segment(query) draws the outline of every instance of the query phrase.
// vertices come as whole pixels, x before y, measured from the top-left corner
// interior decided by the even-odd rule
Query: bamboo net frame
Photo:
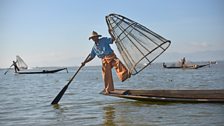
[[[109,15],[105,17],[107,24],[109,29],[112,29],[112,33],[116,39],[115,42],[119,52],[126,66],[131,74],[134,75],[138,74],[141,71],[148,66],[157,58],[170,46],[171,42],[171,41],[166,39],[142,25],[136,22],[121,15],[115,14],[109,14]]]

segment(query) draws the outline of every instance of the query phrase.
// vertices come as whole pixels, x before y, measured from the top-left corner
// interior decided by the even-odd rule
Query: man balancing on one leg
[[[111,32],[111,30],[109,30],[109,34],[111,35],[111,38],[104,37],[100,38],[98,38],[102,36],[97,34],[94,30],[89,38],[89,40],[92,39],[95,44],[94,45],[90,54],[90,56],[87,60],[82,63],[83,66],[88,62],[95,58],[96,54],[102,61],[102,73],[105,86],[104,91],[105,94],[107,94],[111,93],[109,92],[114,90],[114,86],[113,82],[112,73],[111,69],[114,67],[116,71],[118,77],[122,82],[126,80],[126,79],[130,77],[129,71],[127,69],[122,63],[116,56],[114,52],[111,48],[109,44],[113,44],[113,42],[115,39],[115,38]]]

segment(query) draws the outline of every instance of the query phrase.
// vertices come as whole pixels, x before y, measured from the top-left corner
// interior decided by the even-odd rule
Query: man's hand
[[[82,66],[86,66],[84,65],[87,63],[83,62],[81,64]]]
[[[112,29],[109,28],[108,31],[110,33],[112,33]]]

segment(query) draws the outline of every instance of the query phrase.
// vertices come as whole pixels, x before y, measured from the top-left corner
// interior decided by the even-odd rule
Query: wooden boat
[[[117,97],[136,100],[142,101],[159,102],[183,102],[202,103],[224,103],[224,89],[220,90],[132,90],[120,89],[116,89],[113,91],[109,93],[111,94],[104,94],[104,92],[101,92],[101,94]]]
[[[170,66],[167,66],[164,62],[163,64],[163,68],[172,69],[196,69],[201,68],[206,66],[210,66],[211,62],[208,62],[210,63],[200,65],[198,64],[187,63],[186,59],[185,58],[184,56],[182,60],[181,58],[181,62],[180,60],[177,64],[174,64]]]
[[[67,68],[60,68],[62,69],[49,70],[35,71],[18,71],[15,73],[22,74],[46,74],[55,73],[66,69],[67,70]],[[68,72],[69,71],[67,71],[67,72]]]
[[[51,70],[47,70],[31,71],[27,70],[28,68],[28,66],[20,56],[16,56],[16,61],[13,61],[13,63],[10,67],[4,74],[6,74],[11,67],[14,66],[15,73],[18,74],[46,74],[55,73],[66,69],[67,73],[68,73],[68,72],[67,68],[63,68]],[[22,71],[25,69],[26,69],[26,71]]]
[[[184,66],[167,66],[164,62],[163,64],[163,68],[172,69],[196,69],[204,67],[209,65],[211,64],[207,64],[199,65],[198,64],[192,65],[186,66],[188,65]]]

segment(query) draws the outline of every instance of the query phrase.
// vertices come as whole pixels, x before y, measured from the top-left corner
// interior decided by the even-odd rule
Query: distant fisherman
[[[16,74],[18,70],[19,72],[20,70],[17,65],[15,61],[13,61],[13,64],[15,71]]]
[[[185,57],[182,59],[181,66],[182,68],[186,66],[186,62]]]
[[[111,48],[109,44],[113,44],[113,42],[115,39],[115,38],[111,32],[110,28],[109,31],[110,36],[111,34],[111,38],[104,37],[100,38],[98,38],[102,36],[97,34],[94,30],[89,38],[89,40],[92,39],[95,44],[94,45],[90,54],[90,58],[89,58],[81,64],[85,65],[88,62],[95,58],[96,54],[102,61],[102,74],[105,86],[104,91],[105,95],[111,93],[109,92],[114,90],[114,86],[113,82],[112,73],[111,69],[114,67],[116,71],[118,77],[122,82],[126,80],[126,79],[130,77],[129,71],[127,69],[122,63],[116,56],[114,52]]]

